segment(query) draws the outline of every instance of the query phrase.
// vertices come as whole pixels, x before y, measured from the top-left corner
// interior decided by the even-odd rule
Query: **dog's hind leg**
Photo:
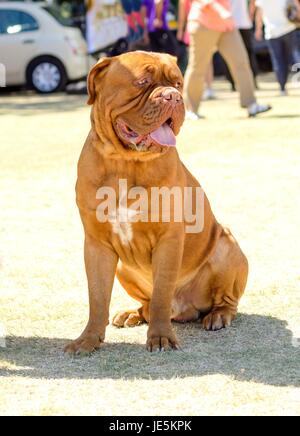
[[[212,296],[212,309],[203,320],[203,327],[207,330],[219,330],[230,325],[236,316],[240,299],[243,294],[246,287],[248,272],[248,263],[246,258],[236,241],[228,230],[224,230],[219,242],[215,253],[209,263],[212,273],[210,285]]]
[[[115,326],[120,328],[123,327],[134,327],[146,322],[146,320],[143,315],[144,307],[143,305],[141,308],[133,310],[123,311],[118,312],[113,318],[112,323]]]
[[[124,268],[117,270],[117,277],[120,282],[122,286],[130,296],[142,304],[140,308],[136,309],[119,311],[113,318],[112,324],[117,327],[134,327],[146,322],[149,322],[149,311],[150,297],[147,292],[143,291],[141,286],[137,282],[137,277],[134,277],[134,275]]]

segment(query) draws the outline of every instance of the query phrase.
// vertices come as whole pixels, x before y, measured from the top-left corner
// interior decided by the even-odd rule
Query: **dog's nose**
[[[182,102],[182,97],[179,91],[174,88],[168,88],[164,90],[161,95],[163,98],[165,100],[169,102],[174,104]]]

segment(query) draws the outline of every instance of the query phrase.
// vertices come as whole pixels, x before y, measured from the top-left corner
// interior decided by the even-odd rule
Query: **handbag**
[[[174,34],[169,30],[158,29],[153,32],[150,32],[149,34],[151,45],[151,47],[153,51],[162,52],[170,54],[174,56],[178,56],[179,46],[178,47],[178,42]]]
[[[294,24],[299,25],[300,25],[300,15],[293,1],[294,0],[288,0],[287,4],[287,8],[286,11],[288,20]],[[299,0],[299,4],[300,4],[300,0]]]

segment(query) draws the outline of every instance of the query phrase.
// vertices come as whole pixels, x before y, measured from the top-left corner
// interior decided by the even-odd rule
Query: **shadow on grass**
[[[300,118],[300,114],[279,114],[275,115],[269,114],[271,115],[267,115],[267,118],[270,119],[291,119]]]
[[[12,114],[22,116],[31,116],[40,113],[56,113],[74,111],[84,108],[87,100],[87,96],[78,95],[56,94],[47,96],[35,94],[28,94],[15,95],[2,95],[5,99],[0,99],[0,115],[7,115]]]
[[[272,114],[270,111],[261,117],[260,119],[260,116],[252,118],[250,119],[256,120],[258,119],[264,121],[272,119],[276,120],[282,120],[295,119],[300,118],[300,114]],[[239,116],[235,118],[240,121],[249,119],[242,116]]]
[[[37,337],[35,338],[11,337],[7,338],[7,348],[0,351],[0,359],[13,365],[13,369],[0,369],[0,376],[5,377],[17,376],[44,379],[146,379],[167,380],[173,378],[197,377],[220,374],[242,381],[254,382],[277,386],[300,386],[300,348],[293,347],[292,332],[288,330],[286,321],[266,316],[241,314],[231,328],[217,332],[205,332],[198,324],[174,325],[177,333],[183,344],[183,351],[163,353],[147,353],[143,345],[130,343],[106,343],[101,350],[88,357],[71,358],[63,355],[62,350],[68,340]]]

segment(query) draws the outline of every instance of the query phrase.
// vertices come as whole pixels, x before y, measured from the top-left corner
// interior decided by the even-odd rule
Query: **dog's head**
[[[88,80],[89,104],[93,105],[92,116],[92,122],[102,143],[108,147],[108,141],[111,153],[118,153],[129,158],[161,154],[166,152],[176,145],[176,139],[184,120],[185,113],[182,95],[183,78],[174,58],[166,54],[139,52],[132,52],[113,58],[105,58],[99,61],[91,70]]]

